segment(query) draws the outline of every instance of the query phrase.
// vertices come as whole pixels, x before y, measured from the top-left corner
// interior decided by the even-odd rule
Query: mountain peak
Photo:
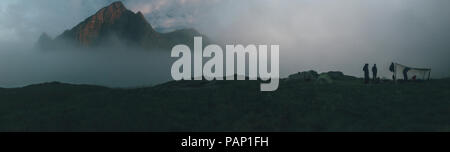
[[[176,31],[169,33],[160,33],[154,30],[150,23],[147,21],[142,12],[133,12],[125,7],[122,2],[118,1],[102,8],[93,15],[89,17],[71,29],[64,32],[55,39],[57,41],[66,43],[72,45],[85,47],[106,46],[121,43],[129,45],[135,45],[147,48],[170,48],[174,45],[182,43],[193,43],[193,36],[201,35],[194,30],[186,30]],[[44,35],[42,40],[49,40]]]
[[[118,1],[117,2],[113,2],[113,3],[99,10],[93,17],[93,19],[100,20],[99,22],[113,22],[122,16],[125,12],[129,11],[123,4],[122,2]]]
[[[77,41],[83,46],[90,46],[100,42],[112,34],[115,34],[120,37],[125,37],[129,39],[139,39],[147,33],[145,32],[153,32],[151,25],[146,21],[142,14],[136,14],[129,10],[124,6],[122,2],[117,1],[101,9],[81,23],[76,26],[71,30],[66,33],[63,33],[63,37],[73,38]]]
[[[125,7],[121,1],[117,1],[112,3],[108,6],[104,8],[106,8],[106,9],[114,12],[119,11],[124,11],[128,9]]]
[[[110,6],[117,6],[124,7],[123,3],[120,1],[116,1],[112,3],[111,2]]]

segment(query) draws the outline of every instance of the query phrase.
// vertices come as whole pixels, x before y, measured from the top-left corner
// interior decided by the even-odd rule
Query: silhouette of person
[[[369,64],[366,63],[363,68],[364,74],[364,82],[367,84],[368,83],[370,78],[369,77]]]
[[[372,68],[373,80],[375,82],[377,78],[377,68],[375,63]]]
[[[408,67],[406,67],[403,71],[404,80],[407,81],[408,79],[407,72],[411,69]]]
[[[394,63],[391,63],[391,64],[389,68],[390,71],[393,72],[392,79],[395,80],[396,80],[395,74],[396,70],[395,72],[395,67]]]

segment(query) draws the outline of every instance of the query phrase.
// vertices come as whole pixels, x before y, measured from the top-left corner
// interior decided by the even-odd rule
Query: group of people
[[[365,84],[369,83],[370,79],[369,74],[370,76],[369,71],[369,64],[366,63],[363,68],[364,74],[364,83],[367,83]],[[372,72],[373,76],[372,80],[373,82],[377,82],[378,78],[377,77],[377,72],[378,72],[376,64],[375,63],[372,67]]]
[[[427,74],[429,80],[431,69],[419,68],[413,68],[405,66],[398,64],[391,63],[389,67],[389,71],[393,73],[392,78],[392,80],[396,81],[400,78],[397,77],[397,72],[402,72],[403,76],[402,82],[403,81],[411,81],[424,80]],[[378,70],[376,64],[374,64],[371,69],[372,73],[372,79],[373,83],[380,83],[381,79],[377,77]],[[369,64],[366,63],[363,68],[364,74],[364,83],[367,84],[370,82]],[[424,73],[421,75],[417,76],[418,73]],[[386,79],[382,80],[386,82]]]

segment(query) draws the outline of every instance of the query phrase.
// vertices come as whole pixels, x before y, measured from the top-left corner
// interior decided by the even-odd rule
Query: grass
[[[259,82],[253,81],[194,81],[172,82],[152,87],[131,89],[114,89],[96,86],[53,83],[34,85],[22,88],[6,89],[0,89],[0,131],[450,131],[450,79],[445,79],[416,83],[406,83],[396,84],[392,83],[372,84],[366,85],[360,80],[337,80],[330,84],[322,84],[297,80],[281,81],[280,88],[275,92],[259,92]]]

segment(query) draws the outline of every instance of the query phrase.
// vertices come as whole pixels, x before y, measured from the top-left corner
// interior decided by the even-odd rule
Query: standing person
[[[375,63],[372,68],[373,78],[373,82],[376,82],[377,78],[377,68]]]
[[[407,67],[403,70],[404,81],[407,81],[408,79],[408,78],[407,74],[410,69],[411,68]]]
[[[366,83],[368,83],[370,78],[369,77],[369,64],[366,63],[364,66],[363,70],[364,72],[364,83],[368,84]]]
[[[392,62],[389,68],[390,71],[393,72],[392,78],[395,82],[396,80],[396,75],[395,77],[396,74],[394,62],[393,64]]]

